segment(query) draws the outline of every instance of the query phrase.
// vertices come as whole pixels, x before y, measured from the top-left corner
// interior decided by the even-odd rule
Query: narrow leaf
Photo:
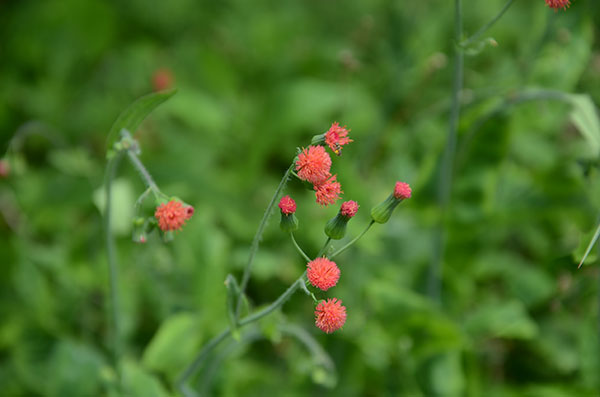
[[[237,328],[236,311],[236,306],[240,292],[239,286],[235,278],[230,274],[228,274],[225,281],[225,285],[227,289],[227,310],[228,318],[233,337],[237,340],[239,340],[239,332]]]
[[[113,145],[118,139],[120,130],[124,129],[134,133],[142,122],[154,109],[174,95],[177,91],[173,88],[172,90],[162,91],[146,95],[139,98],[126,108],[118,117],[111,128],[107,140],[107,150],[110,151]]]
[[[599,223],[595,233],[586,250],[578,266],[579,269],[585,261],[592,249],[596,242],[600,236],[600,223]]]

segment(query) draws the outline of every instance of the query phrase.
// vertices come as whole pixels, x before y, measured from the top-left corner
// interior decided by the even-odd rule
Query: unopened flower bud
[[[355,201],[350,200],[343,203],[338,214],[327,223],[325,227],[325,234],[332,239],[337,240],[342,239],[345,235],[348,221],[355,215],[358,210],[359,206]]]
[[[396,182],[394,190],[386,200],[374,207],[371,211],[371,216],[374,221],[381,224],[386,223],[390,218],[392,213],[398,204],[404,200],[411,197],[411,190],[410,186],[406,183],[402,182]]]
[[[278,205],[281,211],[281,215],[280,228],[285,232],[292,232],[298,229],[298,221],[295,215],[296,208],[296,204],[294,200],[289,196],[283,196]]]

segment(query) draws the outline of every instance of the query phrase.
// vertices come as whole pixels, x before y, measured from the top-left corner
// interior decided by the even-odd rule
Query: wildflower
[[[285,232],[290,232],[294,231],[298,229],[298,221],[295,215],[296,208],[296,204],[294,200],[288,195],[281,198],[278,206],[280,207],[281,213],[280,228]]]
[[[343,203],[342,203],[340,211],[341,215],[345,217],[350,218],[354,216],[357,213],[359,206],[357,202],[351,200]]]
[[[336,175],[332,175],[326,180],[319,184],[315,184],[313,187],[315,190],[316,202],[323,206],[326,206],[330,204],[334,204],[340,198],[340,194],[344,192],[341,189],[341,185],[336,179]]]
[[[347,137],[349,131],[345,127],[340,127],[338,122],[334,122],[330,128],[325,134],[325,142],[335,154],[339,156],[341,154],[342,146],[354,141]]]
[[[294,200],[288,195],[282,197],[278,205],[282,213],[287,215],[292,214],[296,212],[296,204]]]
[[[566,8],[570,6],[570,1],[568,0],[545,0],[546,4],[551,8],[555,8],[555,11],[562,8],[566,10]]]
[[[401,182],[396,182],[395,188],[388,198],[376,206],[371,211],[372,220],[378,223],[386,223],[389,219],[393,211],[400,202],[411,197],[411,188],[407,183]]]
[[[324,291],[336,285],[340,275],[340,270],[334,262],[324,257],[320,257],[310,261],[307,265],[307,277],[312,285]]]
[[[347,224],[350,219],[357,213],[359,206],[357,202],[351,200],[343,203],[340,210],[337,215],[328,222],[325,227],[325,232],[328,237],[338,240],[344,237],[346,233]]]
[[[172,87],[173,83],[173,76],[171,71],[167,68],[160,68],[155,71],[152,77],[152,80],[154,91],[159,91],[168,89]]]
[[[393,193],[395,198],[398,199],[407,199],[411,197],[412,192],[410,186],[406,183],[397,181],[395,186],[394,193]]]
[[[305,149],[298,155],[296,163],[296,170],[299,178],[314,184],[320,184],[330,176],[331,159],[330,157],[322,146],[309,146],[308,149]]]
[[[341,300],[334,298],[322,301],[317,305],[315,312],[315,323],[318,328],[327,333],[331,333],[339,329],[345,324],[346,318],[346,308],[340,304],[342,304]]]
[[[161,230],[166,231],[179,230],[192,215],[193,213],[193,207],[188,206],[184,207],[180,201],[176,200],[172,200],[167,203],[164,203],[158,206],[155,212],[155,217],[158,221],[159,226]]]

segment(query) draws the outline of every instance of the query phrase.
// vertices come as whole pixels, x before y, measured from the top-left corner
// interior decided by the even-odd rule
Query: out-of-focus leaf
[[[112,197],[112,207],[110,224],[114,234],[122,236],[129,234],[131,230],[134,213],[134,204],[136,199],[129,181],[123,177],[113,180],[111,193]],[[93,194],[93,202],[102,214],[105,208],[105,192],[103,187],[97,189]]]
[[[125,361],[123,367],[123,382],[126,395],[144,397],[168,397],[169,393],[165,389],[157,378],[137,365],[137,364],[131,361]]]
[[[98,374],[103,364],[101,355],[86,345],[75,343],[66,340],[58,343],[48,363],[48,373],[53,374],[45,379],[47,383],[47,396],[51,396],[60,397],[69,395],[72,396],[90,396],[100,394],[100,387]]]
[[[143,355],[142,362],[144,366],[151,370],[163,372],[169,375],[175,375],[190,362],[198,347],[201,336],[199,329],[197,316],[187,313],[180,313],[172,316],[164,321],[146,348]]]
[[[466,319],[465,328],[472,334],[476,336],[504,338],[525,339],[530,339],[535,337],[538,332],[538,328],[536,324],[528,315],[523,304],[519,301],[510,301],[506,302],[489,303],[479,307]]]
[[[51,151],[48,158],[49,162],[61,172],[68,175],[88,177],[92,176],[96,168],[94,163],[91,159],[89,154],[82,148],[75,148],[71,149],[59,149]]]
[[[596,108],[594,103],[589,95],[574,94],[568,96],[573,106],[573,109],[570,116],[573,123],[586,140],[587,146],[589,152],[588,155],[597,158],[600,154],[600,122]]]
[[[135,133],[135,132],[143,120],[158,106],[167,100],[175,94],[177,90],[174,89],[153,93],[146,95],[138,99],[134,102],[121,113],[110,129],[107,141],[107,150],[111,150],[114,143],[118,140],[119,134],[122,129]]]

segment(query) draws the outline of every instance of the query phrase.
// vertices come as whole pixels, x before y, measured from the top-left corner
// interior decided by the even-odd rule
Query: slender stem
[[[185,386],[187,379],[195,373],[213,349],[217,347],[222,341],[231,335],[231,329],[227,328],[208,342],[198,354],[192,363],[186,369],[178,379],[177,384],[180,391],[186,396],[191,395]],[[293,284],[272,303],[263,309],[240,320],[238,324],[239,328],[261,319],[280,307],[286,302],[301,285],[304,281],[304,276],[306,273],[305,271]]]
[[[310,262],[311,260],[308,256],[297,243],[293,234],[293,232],[290,232],[290,236],[294,246],[295,246],[296,249],[307,262]]]
[[[432,260],[430,263],[427,288],[429,296],[436,301],[440,302],[441,290],[442,263],[445,247],[446,233],[445,229],[446,217],[451,195],[454,159],[456,148],[457,133],[460,116],[460,93],[463,85],[464,63],[464,56],[462,51],[455,49],[455,55],[454,72],[451,101],[451,110],[449,122],[448,135],[444,152],[441,164],[438,194],[438,203],[440,210],[440,216],[436,234],[434,240]],[[459,43],[462,36],[462,13],[461,0],[455,0],[455,41]]]
[[[205,359],[212,350],[218,346],[218,344],[231,335],[231,331],[230,328],[227,328],[208,342],[202,349],[192,363],[187,368],[182,374],[177,381],[177,385],[181,392],[185,395],[189,395],[185,388],[185,383],[190,376],[199,368]]]
[[[239,325],[240,327],[251,323],[258,320],[263,317],[269,314],[283,305],[296,290],[301,287],[301,282],[303,284],[304,272],[290,287],[272,303],[270,305],[263,309],[240,320]]]
[[[121,373],[120,366],[121,344],[120,332],[119,311],[118,276],[118,267],[114,239],[111,228],[112,204],[112,183],[115,177],[118,166],[122,158],[122,153],[118,153],[107,164],[105,176],[105,205],[104,222],[108,264],[109,275],[110,307],[112,350],[112,359],[116,374],[117,374],[118,388],[121,389]]]
[[[127,154],[130,161],[134,167],[139,173],[142,178],[149,189],[151,189],[153,193],[157,194],[161,193],[158,187],[154,181],[152,177],[135,153],[131,150],[127,150]]]
[[[236,320],[239,319],[242,305],[243,296],[247,287],[252,269],[252,265],[257,251],[258,251],[260,241],[266,225],[275,205],[275,203],[279,195],[285,186],[294,166],[294,161],[292,163],[285,173],[272,198],[266,209],[253,240],[250,250],[249,258],[245,267],[240,286],[240,292],[237,303],[235,316]]]
[[[478,39],[482,35],[494,25],[503,15],[510,7],[513,4],[514,0],[508,0],[499,13],[486,24],[482,27],[474,34],[468,38],[462,41],[459,45],[464,48],[468,46]],[[456,39],[460,40],[460,37]]]
[[[319,252],[316,257],[319,257],[323,255],[326,250],[328,246],[331,241],[331,239],[332,238],[328,237],[324,245]]]
[[[329,259],[333,259],[336,256],[344,251],[352,245],[362,237],[370,228],[375,222],[376,221],[372,220],[371,221],[367,226],[361,233],[348,243],[344,246],[333,253],[333,254],[329,255]]]

